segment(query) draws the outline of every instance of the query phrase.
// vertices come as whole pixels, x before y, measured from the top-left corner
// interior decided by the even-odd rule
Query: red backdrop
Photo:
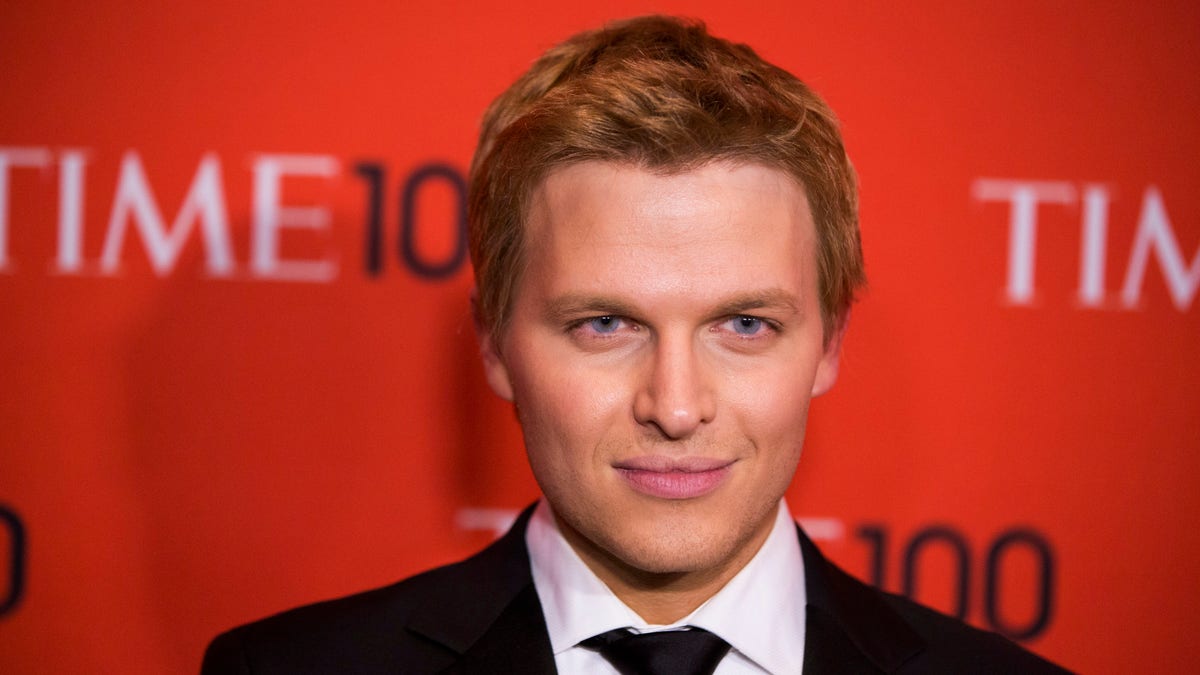
[[[571,3],[205,3],[157,8],[138,3],[4,3],[0,16],[0,672],[195,672],[206,640],[223,628],[294,605],[383,584],[482,547],[509,515],[536,497],[511,412],[485,389],[475,357],[465,297],[472,279],[461,254],[461,183],[482,108],[542,50],[567,35],[615,17],[659,11],[704,17],[716,33],[749,43],[820,90],[840,114],[862,185],[862,222],[871,288],[854,312],[838,387],[814,404],[808,444],[788,500],[833,557],[854,573],[1011,635],[1069,667],[1090,672],[1186,672],[1200,665],[1195,628],[1200,460],[1200,197],[1196,159],[1200,154],[1200,11],[1194,3],[931,3],[842,8],[822,4],[616,1],[602,8]]]

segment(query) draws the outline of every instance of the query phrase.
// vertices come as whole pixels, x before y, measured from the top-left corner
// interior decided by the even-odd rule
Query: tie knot
[[[623,675],[711,675],[730,648],[729,644],[719,637],[705,630],[693,627],[689,629],[636,634],[626,629],[613,630],[585,640],[579,644],[586,648],[596,650]]]

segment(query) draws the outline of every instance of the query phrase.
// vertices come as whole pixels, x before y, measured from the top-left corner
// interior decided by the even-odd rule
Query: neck
[[[677,622],[692,613],[714,595],[739,571],[740,567],[736,569],[722,570],[718,573],[710,570],[672,573],[651,573],[632,571],[619,575],[601,574],[599,570],[594,570],[619,599],[649,624],[664,625]]]

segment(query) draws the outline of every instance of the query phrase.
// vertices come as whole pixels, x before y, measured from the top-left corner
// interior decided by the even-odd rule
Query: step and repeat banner
[[[1200,11],[1193,3],[801,3],[658,2],[558,3],[127,3],[9,2],[0,7],[0,651],[0,672],[195,673],[205,644],[217,631],[288,607],[385,584],[484,547],[537,495],[511,409],[492,395],[481,377],[466,299],[472,280],[465,247],[465,174],[483,107],[543,50],[568,35],[615,18],[660,11],[704,18],[716,34],[748,43],[822,92],[839,114],[862,185],[862,224],[870,287],[853,311],[838,386],[813,404],[806,447],[788,504],[830,556],[859,577],[1002,633],[1071,668],[1092,673],[1189,672],[1200,666],[1196,569],[1200,555],[1200,123]]]

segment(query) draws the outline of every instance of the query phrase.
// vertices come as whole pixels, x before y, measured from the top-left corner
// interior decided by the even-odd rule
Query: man
[[[487,381],[517,409],[532,469],[545,496],[502,540],[470,560],[361,595],[295,610],[221,635],[206,654],[204,672],[356,672],[677,673],[1058,672],[1057,668],[1004,640],[861,584],[827,562],[791,521],[782,499],[799,461],[809,400],[833,386],[849,305],[864,280],[857,222],[855,180],[831,110],[800,81],[740,46],[709,36],[701,24],[649,16],[581,34],[552,49],[491,105],[471,169],[470,221],[477,290],[472,299]]]

